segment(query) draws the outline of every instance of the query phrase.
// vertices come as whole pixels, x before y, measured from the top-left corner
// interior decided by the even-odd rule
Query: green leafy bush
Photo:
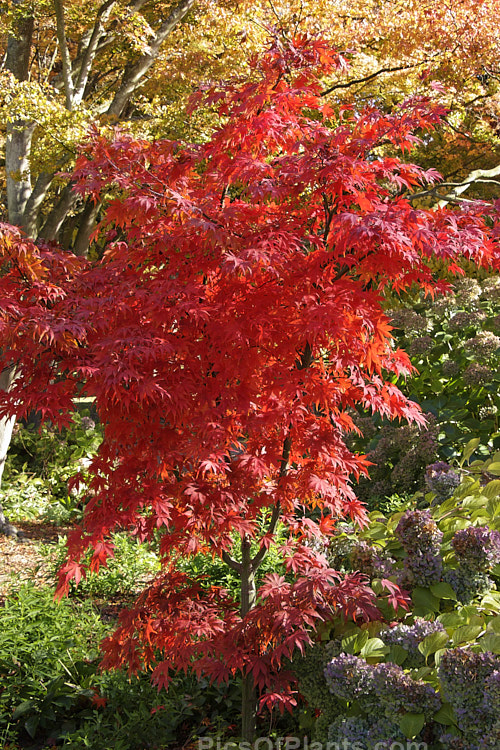
[[[0,609],[0,726],[0,737],[5,741],[26,735],[32,738],[39,734],[45,736],[51,733],[55,736],[74,727],[75,716],[89,709],[94,691],[97,667],[97,645],[107,630],[89,604],[64,601],[59,605],[54,603],[52,591],[38,589],[28,583],[7,598]]]
[[[149,544],[141,544],[137,539],[122,533],[116,533],[111,536],[114,547],[114,556],[109,558],[106,566],[102,566],[98,573],[88,572],[78,585],[71,584],[70,593],[79,597],[102,598],[113,599],[118,596],[122,598],[140,591],[148,581],[152,579],[160,569],[160,561],[156,552]],[[64,562],[67,553],[65,537],[60,536],[54,551],[54,544],[42,545],[41,552],[43,556],[50,559],[49,576],[56,580],[58,571]],[[90,553],[86,556],[90,559]]]
[[[499,422],[500,350],[500,278],[496,276],[480,280],[466,277],[454,282],[455,292],[433,300],[429,298],[410,300],[411,308],[403,307],[390,311],[398,345],[407,350],[419,374],[409,379],[404,388],[405,392],[419,402],[425,412],[430,412],[435,416],[439,429],[440,456],[449,459],[458,456],[469,436],[478,435],[483,445],[492,444],[494,448],[500,448]]]
[[[236,724],[241,698],[240,686],[235,682],[221,687],[211,686],[190,674],[181,676],[174,680],[167,694],[151,686],[148,672],[130,680],[124,670],[100,673],[98,645],[112,625],[105,623],[89,603],[67,599],[58,604],[53,601],[53,591],[28,584],[21,587],[5,601],[0,609],[0,747],[19,742],[25,747],[53,746],[54,742],[75,750],[87,747],[97,750],[143,750],[147,747],[164,747],[171,743],[210,732],[224,732]]]
[[[96,453],[102,439],[102,430],[89,415],[88,411],[73,413],[73,425],[69,428],[59,431],[47,424],[39,429],[33,424],[25,426],[18,423],[15,427],[2,482],[2,504],[10,521],[19,521],[40,518],[50,522],[60,524],[80,519],[82,509],[81,502],[85,487],[84,481],[78,491],[68,491],[68,480],[78,472],[85,476],[85,470],[91,457]]]

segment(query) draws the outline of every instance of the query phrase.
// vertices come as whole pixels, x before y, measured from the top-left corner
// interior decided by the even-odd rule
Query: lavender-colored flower
[[[463,277],[454,283],[457,301],[461,303],[469,303],[476,300],[480,297],[482,291],[478,282],[474,279],[467,277]]]
[[[473,309],[468,311],[458,311],[449,319],[448,326],[449,330],[453,332],[463,330],[478,325],[486,317],[483,311]]]
[[[425,552],[416,551],[412,554],[408,553],[407,557],[405,558],[401,582],[404,587],[412,587],[417,586],[428,587],[439,582],[441,580],[443,569],[443,563],[441,555],[429,550]]]
[[[484,362],[488,362],[492,356],[500,347],[500,338],[491,332],[489,331],[482,331],[474,337],[467,340],[464,344],[465,349],[475,355],[475,358]]]
[[[442,655],[438,671],[441,687],[441,694],[452,706],[457,717],[459,727],[471,741],[487,734],[489,725],[493,724],[497,717],[493,715],[489,706],[485,705],[485,694],[488,679],[500,668],[500,658],[490,652],[478,653],[460,648],[446,650]]]
[[[462,565],[465,565],[476,571],[487,571],[500,562],[500,532],[494,530],[490,530],[488,526],[469,527],[456,532],[452,540],[452,545],[456,555]]]
[[[447,570],[443,575],[443,581],[450,584],[454,591],[459,601],[463,604],[469,604],[476,598],[492,588],[494,584],[492,579],[484,573],[472,570],[469,566],[465,566],[459,565],[458,568]]]
[[[94,421],[89,417],[85,416],[84,415],[81,419],[81,427],[85,430],[94,430],[96,425]]]
[[[440,736],[439,740],[443,748],[446,748],[446,750],[478,750],[478,746],[476,744],[472,745],[464,738],[459,736],[453,735],[450,733],[446,733]]]
[[[335,747],[342,747],[363,748],[363,750],[391,750],[396,742],[402,744],[406,740],[398,725],[384,717],[368,717],[354,716],[350,717],[340,716],[329,726],[328,739]]]
[[[436,523],[433,519],[429,510],[408,510],[402,516],[395,530],[395,534],[407,552],[413,555],[427,553],[438,554],[443,534],[438,528]]]
[[[407,308],[402,308],[395,310],[391,310],[387,313],[395,327],[403,330],[406,334],[411,333],[418,333],[427,331],[428,327],[427,319],[423,316],[417,313],[413,309]]]
[[[426,335],[413,339],[408,346],[407,349],[409,355],[414,357],[422,355],[426,353],[431,350],[434,344],[433,340],[430,336]]]
[[[500,669],[496,670],[486,679],[485,684],[484,703],[485,707],[497,715],[500,715]]]
[[[436,501],[442,502],[450,497],[456,488],[460,483],[460,476],[447,464],[443,462],[437,462],[428,466],[426,470],[425,478],[426,490],[436,493]]]
[[[377,705],[373,687],[373,668],[363,659],[353,655],[343,653],[333,659],[324,669],[324,674],[329,690],[338,698],[348,701],[357,701],[362,709],[369,712]]]
[[[500,300],[500,277],[495,276],[481,282],[481,289],[482,287],[481,297],[488,300],[492,300],[496,301]]]
[[[452,378],[458,376],[461,372],[461,368],[459,364],[453,360],[449,360],[444,361],[442,365],[442,374],[448,378]]]
[[[441,704],[438,694],[430,685],[421,681],[414,680],[398,666],[389,662],[376,665],[373,669],[373,688],[387,717],[396,721],[401,714],[406,712],[417,713],[423,713],[429,718],[438,710]]]
[[[463,374],[463,379],[465,384],[473,386],[476,385],[484,385],[489,383],[493,376],[493,371],[485,365],[473,362],[467,367]]]
[[[396,645],[403,648],[407,651],[408,655],[404,663],[405,668],[415,668],[421,666],[425,661],[423,656],[418,650],[418,645],[429,635],[439,632],[445,632],[443,625],[438,621],[428,621],[421,618],[415,618],[414,622],[410,624],[399,623],[393,627],[382,631],[379,636],[387,646],[392,646]]]

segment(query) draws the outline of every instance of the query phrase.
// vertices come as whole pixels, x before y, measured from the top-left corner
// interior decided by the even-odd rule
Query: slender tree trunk
[[[0,485],[2,478],[7,454],[11,439],[13,429],[15,422],[15,417],[5,418],[0,418]],[[15,371],[13,367],[7,368],[0,373],[0,390],[8,391],[12,384],[15,378]],[[1,503],[0,504],[0,533],[14,536],[18,533],[16,528],[10,524],[5,517]]]
[[[5,149],[5,157],[8,215],[10,223],[25,229],[25,210],[32,191],[30,164],[31,143],[35,124],[30,122],[20,120],[7,125],[7,135]],[[18,81],[24,81],[28,79],[34,24],[34,17],[18,11],[14,25],[13,32],[7,42],[6,69],[10,71]],[[16,418],[0,418],[0,484]],[[8,391],[15,378],[15,367],[4,369],[0,374],[0,390]],[[17,530],[6,520],[0,501],[0,532],[16,536]],[[15,12],[22,4],[22,0],[11,0]]]
[[[255,575],[251,555],[251,544],[248,538],[244,537],[242,541],[242,558],[240,578],[241,582],[241,604],[240,611],[242,618],[254,607],[256,599],[256,590]],[[251,675],[243,675],[242,680],[242,739],[247,742],[253,742],[255,738],[256,730],[257,696],[253,679]]]

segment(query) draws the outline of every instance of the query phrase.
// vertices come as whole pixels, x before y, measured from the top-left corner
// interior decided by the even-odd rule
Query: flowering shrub
[[[459,478],[443,463],[459,455],[468,434],[478,435],[484,445],[490,443],[496,449],[500,448],[499,418],[500,364],[500,278],[494,277],[478,280],[465,277],[453,283],[453,292],[434,299],[408,295],[404,301],[398,300],[400,307],[386,311],[393,325],[396,344],[406,350],[418,372],[402,386],[402,390],[421,405],[429,421],[424,432],[407,425],[397,427],[362,413],[354,418],[364,437],[353,440],[353,446],[364,452],[373,463],[370,480],[363,480],[359,487],[359,497],[372,507],[379,507],[377,500],[392,494],[427,490],[436,492],[438,502],[445,500],[458,485]]]
[[[419,374],[407,381],[406,393],[419,402],[425,410],[435,416],[439,429],[439,454],[446,459],[459,455],[465,434],[478,434],[485,445],[491,437],[495,448],[500,448],[500,438],[498,434],[498,394],[500,383],[500,330],[499,326],[500,278],[496,276],[480,280],[465,277],[453,282],[453,292],[435,299],[418,297],[408,298],[406,304],[410,306],[388,311],[394,325],[397,344],[407,349]]]
[[[360,532],[345,523],[325,553],[346,571],[360,570],[368,577],[375,592],[393,582],[406,587],[411,611],[399,610],[398,621],[380,601],[380,621],[362,625],[335,620],[324,629],[322,645],[292,663],[299,680],[299,690],[313,708],[323,712],[314,726],[314,738],[335,743],[358,742],[367,750],[390,748],[392,743],[414,738],[427,743],[429,750],[491,750],[500,746],[500,534],[500,467],[500,452],[485,461],[462,467],[463,479],[451,497],[435,503],[436,492],[429,492],[424,498],[429,507],[416,508],[417,497],[411,509],[386,516],[372,511],[369,526]],[[318,666],[322,666],[331,705],[320,688],[325,685]],[[464,454],[470,457],[478,443],[473,440]],[[446,474],[452,472],[442,466],[434,470]]]

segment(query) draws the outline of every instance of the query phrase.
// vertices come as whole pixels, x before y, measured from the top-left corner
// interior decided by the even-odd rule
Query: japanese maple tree
[[[59,595],[84,574],[83,553],[92,548],[90,568],[96,571],[114,553],[109,534],[118,528],[159,544],[163,572],[122,616],[116,632],[103,643],[107,668],[127,663],[131,671],[152,667],[155,684],[166,687],[173,672],[192,669],[217,681],[243,674],[242,736],[252,737],[256,701],[290,707],[295,702],[289,676],[281,662],[309,642],[318,624],[339,614],[361,620],[379,616],[372,592],[361,575],[340,576],[317,550],[334,531],[336,519],[347,516],[363,525],[367,519],[350,483],[368,470],[366,459],[347,449],[345,439],[354,428],[351,413],[358,405],[388,417],[424,421],[417,406],[402,395],[393,381],[412,370],[406,354],[392,347],[391,328],[381,306],[385,289],[403,290],[415,284],[432,293],[442,284],[432,276],[436,258],[453,272],[463,257],[483,265],[499,264],[493,210],[483,203],[461,210],[416,211],[404,197],[404,191],[438,176],[383,152],[386,145],[408,151],[421,131],[437,126],[441,112],[421,101],[411,101],[389,115],[375,109],[334,111],[323,94],[322,79],[344,62],[324,41],[299,38],[285,48],[275,45],[255,63],[255,77],[203,92],[225,121],[205,144],[139,141],[118,132],[112,143],[95,131],[78,159],[75,177],[80,192],[99,200],[112,189],[113,197],[100,228],[108,246],[102,260],[91,262],[24,239],[19,231],[5,225],[0,236],[4,270],[0,282],[2,367],[15,366],[18,374],[11,391],[2,393],[0,415],[22,415],[35,408],[57,425],[68,422],[75,393],[93,396],[105,437],[91,468],[92,478],[83,524],[68,538],[69,557],[60,574]],[[189,578],[178,561],[203,552],[222,558],[241,580],[239,602],[218,586]],[[255,578],[268,549],[278,540],[286,574]],[[389,580],[385,590],[395,606],[405,598]]]

